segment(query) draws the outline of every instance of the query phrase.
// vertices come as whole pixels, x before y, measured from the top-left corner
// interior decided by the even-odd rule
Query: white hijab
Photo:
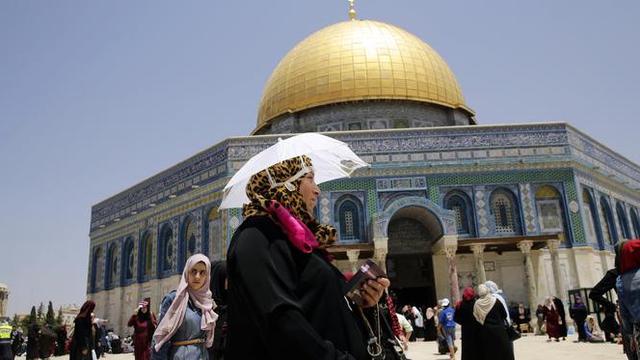
[[[480,284],[477,290],[477,294],[479,297],[476,301],[473,308],[473,313],[474,317],[480,324],[484,324],[487,315],[491,310],[496,302],[496,298],[491,294],[488,288],[484,284]]]
[[[509,309],[503,296],[501,294],[504,292],[500,289],[499,289],[496,283],[490,280],[485,282],[485,286],[487,287],[489,291],[497,300],[501,302],[505,310],[506,314],[506,318],[508,323],[511,324],[511,320],[510,316]]]

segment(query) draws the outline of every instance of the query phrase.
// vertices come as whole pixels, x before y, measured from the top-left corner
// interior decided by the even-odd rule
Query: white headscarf
[[[487,315],[493,307],[496,301],[496,299],[490,292],[488,288],[484,284],[480,284],[477,290],[477,294],[479,297],[475,302],[473,309],[473,314],[475,318],[480,324],[484,324]]]
[[[501,294],[504,292],[500,289],[499,289],[496,283],[490,280],[486,281],[484,285],[488,288],[489,292],[499,301],[501,302],[505,310],[506,314],[506,318],[508,323],[511,324],[511,320],[509,312],[509,309],[503,296]]]

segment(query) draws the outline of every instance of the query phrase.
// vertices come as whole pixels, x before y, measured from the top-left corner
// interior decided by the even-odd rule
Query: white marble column
[[[354,274],[357,272],[357,263],[359,258],[360,250],[347,250],[346,252],[351,270]]]
[[[536,283],[533,264],[531,256],[531,249],[534,243],[530,240],[522,240],[517,245],[520,250],[523,254],[525,259],[525,272],[527,283],[527,291],[530,311],[533,313],[535,311],[537,304],[536,298],[537,294]]]
[[[485,269],[484,264],[484,260],[483,256],[485,245],[483,244],[474,244],[470,246],[470,247],[474,255],[476,274],[478,280],[478,284],[482,284],[487,282]]]
[[[386,272],[386,259],[388,252],[388,238],[384,237],[385,238],[379,237],[381,238],[374,238],[374,252],[373,257],[376,263]]]
[[[457,302],[460,298],[458,278],[457,271],[456,256],[457,246],[453,246],[447,245],[444,249],[445,254],[448,261],[449,268],[450,290],[451,298],[453,303]]]
[[[567,299],[566,289],[564,281],[564,277],[562,275],[560,264],[559,254],[558,249],[561,242],[557,239],[552,239],[547,241],[547,245],[549,249],[551,257],[553,273],[554,278],[556,287],[556,296],[563,300],[566,305]]]

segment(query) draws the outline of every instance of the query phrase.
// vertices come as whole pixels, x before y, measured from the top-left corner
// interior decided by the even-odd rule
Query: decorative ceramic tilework
[[[569,218],[570,234],[566,234],[573,243],[578,244],[586,244],[586,236],[584,230],[583,220],[580,212],[575,212],[569,211]],[[569,202],[579,202],[581,197],[578,196],[579,192],[576,188],[575,181],[566,181],[563,183],[566,200]]]
[[[376,187],[378,191],[399,191],[421,189],[426,189],[426,181],[425,177],[403,177],[399,178],[384,178],[376,180]]]
[[[576,150],[586,155],[583,159],[588,160],[592,164],[601,167],[605,167],[607,171],[614,171],[627,178],[633,182],[634,186],[640,186],[640,169],[637,164],[633,163],[607,148],[589,138],[584,134],[571,127],[568,127],[567,135],[569,144]]]
[[[401,198],[413,196],[414,197],[425,197],[426,194],[424,190],[417,190],[413,191],[409,191],[389,192],[382,192],[378,193],[378,197],[379,209],[381,210],[387,207],[389,203]]]
[[[519,184],[520,196],[520,200],[525,224],[526,234],[534,234],[537,230],[537,221],[533,198],[534,198],[534,193],[532,195],[531,186],[528,182],[523,184]]]
[[[319,204],[319,215],[322,223],[327,224],[331,222],[331,200],[329,199],[329,195],[327,191],[323,191],[321,194]]]
[[[486,195],[484,187],[476,187],[474,192],[475,204],[476,207],[475,211],[478,224],[479,232],[480,236],[485,236],[489,234],[489,222],[486,209],[487,205],[486,199]]]
[[[148,199],[156,197],[156,202],[161,199],[169,199],[162,196],[158,197],[159,194],[163,194],[165,190],[172,187],[180,184],[184,187],[185,181],[191,179],[190,185],[194,184],[193,178],[198,177],[201,179],[200,183],[210,182],[226,174],[218,172],[212,176],[207,175],[211,168],[217,168],[226,162],[227,158],[226,147],[224,143],[212,147],[169,169],[154,176],[131,188],[100,203],[93,206],[91,218],[92,227],[99,225],[101,220],[109,216],[118,216],[123,218],[131,213],[124,213],[124,209],[131,208],[129,209],[143,210],[143,203],[151,203]]]

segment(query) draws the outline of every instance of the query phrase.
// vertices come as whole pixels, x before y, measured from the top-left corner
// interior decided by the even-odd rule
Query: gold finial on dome
[[[355,0],[348,0],[349,2],[349,16],[350,20],[356,20],[356,12],[354,6],[354,4]]]

